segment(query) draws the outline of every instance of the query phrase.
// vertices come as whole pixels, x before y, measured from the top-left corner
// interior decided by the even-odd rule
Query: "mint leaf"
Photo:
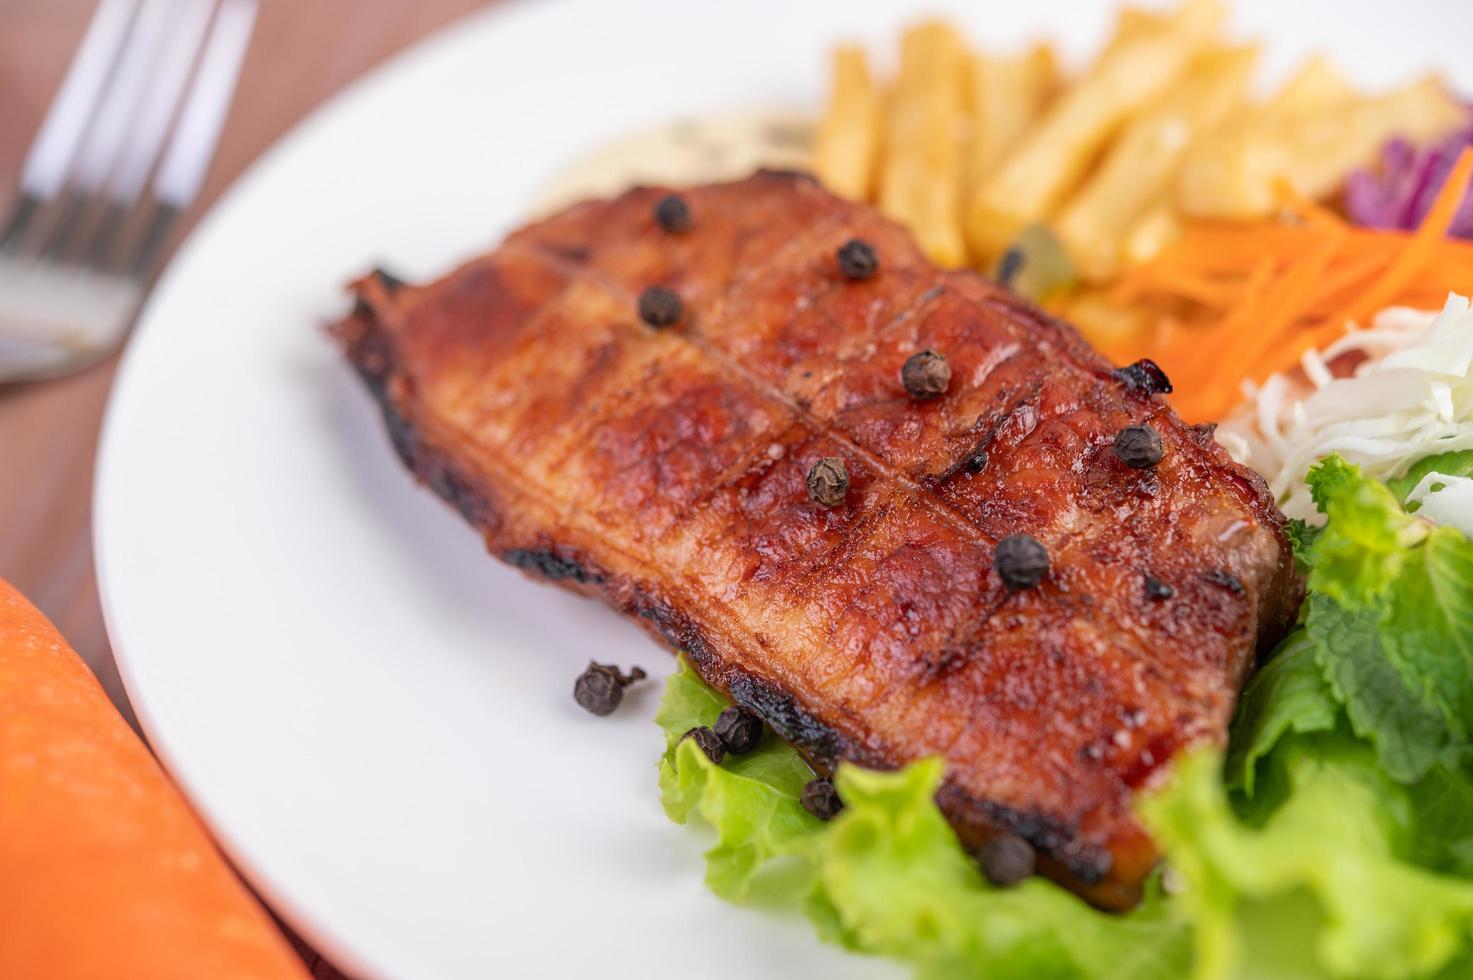
[[[1468,746],[1473,717],[1473,544],[1457,529],[1435,526],[1406,514],[1389,490],[1334,455],[1312,469],[1309,479],[1316,503],[1329,520],[1313,545],[1305,632],[1337,700],[1344,704],[1355,733],[1374,744],[1389,774],[1405,783],[1421,778],[1448,751]]]
[[[1286,532],[1301,572],[1306,572],[1312,564],[1311,554],[1313,545],[1322,530],[1319,526],[1311,525],[1298,518],[1287,521]]]

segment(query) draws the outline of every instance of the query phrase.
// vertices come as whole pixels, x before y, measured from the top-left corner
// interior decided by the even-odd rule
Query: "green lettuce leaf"
[[[1473,450],[1439,454],[1428,457],[1416,463],[1401,477],[1387,481],[1388,488],[1399,501],[1405,502],[1407,496],[1425,476],[1431,473],[1438,473],[1448,476],[1473,477]]]
[[[1145,903],[1127,916],[1102,914],[1043,878],[1002,890],[985,882],[933,802],[944,768],[935,758],[886,774],[841,765],[836,781],[846,808],[828,824],[811,817],[797,800],[811,773],[796,752],[768,734],[753,752],[714,764],[682,734],[695,725],[711,724],[727,703],[684,663],[668,683],[658,716],[669,746],[660,764],[661,795],[669,815],[681,823],[697,815],[715,829],[717,842],[707,855],[710,887],[731,901],[780,901],[807,914],[823,938],[849,949],[909,962],[921,978],[1196,978],[1200,979],[1473,977],[1473,882],[1453,875],[1473,875],[1473,772],[1466,759],[1444,758],[1412,786],[1397,782],[1380,764],[1375,747],[1355,737],[1316,664],[1313,645],[1303,629],[1292,635],[1248,689],[1233,734],[1234,783],[1254,796],[1229,800],[1217,755],[1207,751],[1181,760],[1169,785],[1141,801],[1141,813],[1185,887],[1171,897],[1153,880]]]
[[[1174,906],[1156,887],[1141,907],[1124,917],[1100,912],[1041,877],[1007,890],[990,886],[964,851],[932,799],[944,773],[940,759],[924,760],[897,772],[879,773],[841,765],[835,780],[846,807],[833,821],[822,823],[802,809],[797,796],[811,774],[796,752],[768,734],[753,752],[714,764],[682,734],[695,725],[711,724],[726,702],[683,663],[667,684],[657,721],[666,732],[668,748],[660,764],[661,795],[668,814],[680,823],[697,814],[714,828],[718,842],[707,854],[707,879],[714,891],[731,901],[788,900],[805,911],[823,938],[858,952],[887,956],[911,963],[922,978],[1116,977],[1149,980],[1181,977],[1187,968],[1189,931]]]
[[[1403,783],[1419,779],[1449,754],[1467,749],[1473,718],[1473,543],[1457,529],[1434,526],[1406,513],[1390,490],[1334,455],[1312,469],[1307,479],[1317,505],[1328,520],[1308,550],[1310,593],[1304,630],[1337,700],[1343,703],[1356,733],[1374,743],[1388,772]]]
[[[1341,713],[1340,706],[1325,681],[1314,644],[1306,630],[1296,629],[1280,646],[1268,663],[1257,672],[1242,693],[1239,710],[1233,724],[1225,768],[1227,786],[1251,798],[1255,793],[1257,763],[1268,755],[1286,734],[1333,730]]]
[[[1246,825],[1236,817],[1221,782],[1217,756],[1204,752],[1178,762],[1171,786],[1141,802],[1142,815],[1186,884],[1179,897],[1193,923],[1195,957],[1192,975],[1199,980],[1238,978],[1404,978],[1428,976],[1465,976],[1473,939],[1473,882],[1433,873],[1407,860],[1419,826],[1407,790],[1386,776],[1370,747],[1344,732],[1286,737],[1268,758],[1275,778],[1287,787],[1280,805],[1257,827]]]

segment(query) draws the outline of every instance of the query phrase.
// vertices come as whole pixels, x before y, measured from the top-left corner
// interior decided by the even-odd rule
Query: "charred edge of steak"
[[[1023,838],[1040,853],[1051,858],[1071,876],[1088,886],[1098,885],[1109,875],[1112,865],[1111,855],[1106,849],[1080,844],[1067,827],[1044,816],[973,797],[964,789],[948,780],[937,792],[937,803],[950,817],[972,827],[992,827],[1011,832]],[[963,840],[969,844],[982,844],[981,840]]]
[[[404,465],[439,496],[450,504],[474,527],[483,530],[495,526],[497,512],[488,496],[474,480],[464,475],[449,456],[427,442],[396,406],[391,390],[395,377],[395,352],[383,331],[377,328],[373,311],[365,308],[355,310],[352,316],[331,330],[346,347],[348,356],[382,413],[392,445]]]
[[[570,580],[582,584],[600,584],[606,579],[603,575],[590,569],[576,559],[551,548],[528,548],[524,549],[511,549],[501,552],[499,556],[502,560],[518,568],[532,573],[551,582]]]
[[[695,670],[708,683],[727,692],[734,703],[756,714],[819,771],[830,775],[841,759],[877,770],[896,769],[900,762],[862,747],[803,707],[790,692],[722,658],[695,622],[652,592],[638,586],[621,589],[611,576],[556,545],[498,550],[495,555],[509,564],[545,580],[582,591],[595,586],[624,614],[636,617],[673,650],[684,652]],[[501,521],[490,495],[456,469],[450,457],[423,437],[395,403],[396,355],[373,310],[360,303],[348,318],[330,328],[381,410],[394,448],[406,467],[480,532],[493,532]],[[980,844],[997,829],[1016,833],[1064,871],[1088,887],[1100,883],[1111,871],[1109,851],[1081,844],[1064,827],[1041,816],[977,798],[947,778],[935,799],[966,844]]]

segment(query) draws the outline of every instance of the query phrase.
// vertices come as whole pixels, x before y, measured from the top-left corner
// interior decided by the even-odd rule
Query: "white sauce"
[[[583,199],[612,196],[638,184],[684,185],[744,178],[759,168],[808,169],[814,126],[811,118],[789,112],[750,111],[696,120],[683,120],[620,138],[583,157],[548,182],[532,208],[533,217],[545,216]]]

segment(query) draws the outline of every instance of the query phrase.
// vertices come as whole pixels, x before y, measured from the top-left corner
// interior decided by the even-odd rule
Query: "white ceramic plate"
[[[801,917],[726,907],[702,888],[702,834],[668,824],[658,806],[654,766],[663,742],[651,719],[659,683],[646,685],[617,716],[596,720],[573,705],[571,681],[591,657],[669,672],[669,657],[602,607],[529,582],[486,556],[475,533],[401,470],[367,397],[319,329],[345,306],[339,285],[373,261],[427,279],[510,231],[546,176],[611,136],[676,117],[755,105],[813,106],[821,96],[825,48],[843,35],[883,44],[915,8],[902,2],[753,0],[736,3],[545,1],[499,7],[419,47],[338,97],[263,158],[203,223],[154,293],[117,383],[104,437],[95,508],[98,566],[110,634],[132,702],[155,747],[252,882],[312,942],[348,969],[395,977],[898,975],[894,966],[850,957],[819,944]],[[1385,83],[1440,64],[1473,92],[1473,6],[1464,0],[1394,4],[1245,0],[1235,16],[1243,31],[1275,39],[1270,66],[1280,73],[1313,47],[1326,48],[1368,83]],[[991,45],[1047,31],[1077,57],[1104,35],[1111,13],[1103,1],[945,4]]]

